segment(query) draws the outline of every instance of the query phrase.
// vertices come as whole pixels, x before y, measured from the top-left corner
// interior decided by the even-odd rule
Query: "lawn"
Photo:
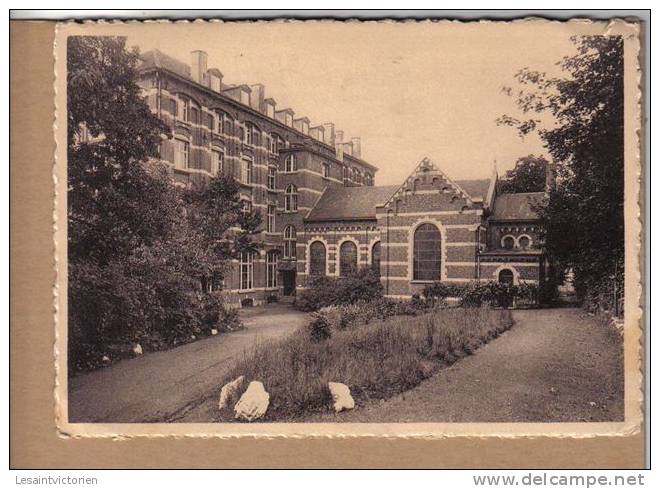
[[[452,364],[510,328],[513,322],[509,311],[483,308],[471,308],[437,309],[418,316],[397,316],[384,319],[370,319],[367,324],[359,320],[333,328],[324,336],[312,334],[309,328],[303,328],[285,340],[256,343],[236,365],[224,380],[228,382],[242,375],[245,379],[243,388],[252,380],[262,381],[270,397],[270,405],[263,421],[292,421],[311,414],[331,411],[332,401],[327,382],[339,382],[348,385],[358,407],[373,399],[386,399],[415,387],[442,367]],[[233,419],[232,402],[229,408],[218,414],[216,421],[227,422]]]

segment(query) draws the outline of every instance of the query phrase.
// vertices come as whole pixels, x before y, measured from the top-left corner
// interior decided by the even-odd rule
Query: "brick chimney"
[[[250,101],[250,106],[257,111],[261,111],[262,106],[264,101],[265,92],[265,88],[263,84],[255,84],[250,86],[251,90]]]
[[[198,83],[203,85],[207,85],[206,80],[207,65],[208,61],[208,56],[206,52],[201,50],[196,50],[191,52],[191,74],[194,81]]]
[[[361,156],[361,141],[360,137],[353,137],[351,138],[352,148],[352,153],[354,157],[360,158]]]
[[[323,123],[324,133],[324,142],[329,145],[334,147],[335,143],[335,127],[333,123],[325,123],[324,125]]]

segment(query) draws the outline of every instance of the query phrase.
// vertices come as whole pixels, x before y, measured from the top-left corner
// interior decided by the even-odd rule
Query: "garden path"
[[[121,361],[109,367],[77,376],[69,380],[69,418],[71,422],[166,422],[188,420],[198,407],[206,401],[209,396],[217,397],[221,387],[219,383],[232,365],[235,358],[242,355],[258,341],[274,339],[288,335],[307,322],[308,315],[295,310],[289,305],[273,304],[241,310],[239,314],[247,329],[210,337],[166,351],[145,354],[137,358]]]
[[[325,422],[576,422],[589,421],[622,421],[624,413],[622,342],[614,330],[599,323],[580,309],[574,308],[521,310],[513,312],[515,323],[511,330],[476,351],[474,355],[464,358],[404,394],[385,401],[374,402],[350,412],[316,416],[304,421]]]

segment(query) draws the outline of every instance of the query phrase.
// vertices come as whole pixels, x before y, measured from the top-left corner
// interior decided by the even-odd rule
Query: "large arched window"
[[[291,226],[287,226],[284,231],[284,258],[289,258],[296,259],[296,235],[297,235],[295,227]]]
[[[428,281],[441,280],[441,233],[435,225],[431,224],[422,224],[416,229],[414,234],[413,255],[413,280]]]
[[[381,241],[377,241],[372,247],[371,254],[371,267],[376,273],[380,274],[381,249],[380,242]]]
[[[297,186],[291,184],[286,187],[285,192],[285,201],[284,205],[285,211],[290,212],[297,211],[298,205],[298,201]]]
[[[340,248],[340,276],[347,276],[357,272],[357,264],[358,250],[356,244],[351,241],[345,241]]]
[[[324,276],[326,273],[326,248],[323,242],[319,241],[314,241],[310,246],[310,267],[309,272],[311,276]]]

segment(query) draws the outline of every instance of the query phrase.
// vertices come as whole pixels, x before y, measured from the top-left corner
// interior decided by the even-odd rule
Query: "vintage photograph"
[[[56,33],[58,319],[56,413],[61,433],[72,435],[193,434],[358,434],[417,435],[445,433],[613,433],[638,429],[641,418],[639,223],[639,28],[631,22],[542,21],[537,19],[512,22],[340,22],[336,21],[61,23]]]

